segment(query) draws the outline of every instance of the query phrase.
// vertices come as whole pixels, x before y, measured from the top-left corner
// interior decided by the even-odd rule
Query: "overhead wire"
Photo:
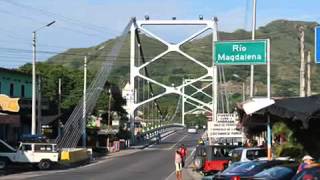
[[[0,0],[0,1],[5,2],[12,5],[31,11],[36,12],[34,13],[45,15],[49,17],[54,17],[62,20],[63,21],[76,25],[83,28],[84,29],[86,29],[104,34],[107,32],[110,32],[114,34],[112,35],[116,35],[118,33],[114,30],[109,29],[111,28],[104,27],[81,21],[77,19],[68,17],[55,12],[53,12],[39,8],[38,8],[28,5],[11,0]]]

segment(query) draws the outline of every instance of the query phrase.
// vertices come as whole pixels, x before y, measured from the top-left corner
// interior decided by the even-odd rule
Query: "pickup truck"
[[[57,163],[59,159],[59,153],[56,148],[56,144],[52,143],[27,143],[21,142],[17,149],[15,149],[0,139],[0,169],[4,169],[5,167],[11,163],[18,164],[31,164],[36,166],[40,169],[43,170],[50,169],[54,163]]]

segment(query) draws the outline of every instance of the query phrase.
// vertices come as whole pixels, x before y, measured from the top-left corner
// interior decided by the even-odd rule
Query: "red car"
[[[194,158],[194,163],[196,170],[201,171],[205,174],[215,173],[216,172],[221,171],[228,167],[229,164],[232,158],[228,155],[230,151],[239,146],[229,145],[200,145],[196,147],[196,152]]]

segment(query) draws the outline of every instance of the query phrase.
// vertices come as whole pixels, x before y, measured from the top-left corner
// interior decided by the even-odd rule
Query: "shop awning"
[[[247,100],[249,101],[244,102],[242,106],[244,110],[246,113],[247,114],[251,114],[256,112],[264,108],[268,107],[276,102],[272,99],[268,98],[254,98],[250,100]]]
[[[316,96],[305,97],[289,98],[275,99],[274,104],[268,105],[273,102],[269,101],[271,102],[263,101],[261,104],[260,101],[244,102],[238,106],[238,110],[241,115],[241,120],[245,120],[247,125],[253,124],[257,122],[258,118],[260,122],[264,114],[270,114],[272,117],[294,121],[301,121],[304,127],[304,128],[308,128],[309,120],[312,119],[320,119],[320,104],[320,95],[314,95]],[[247,117],[251,115],[251,118]],[[260,108],[264,106],[264,108]]]

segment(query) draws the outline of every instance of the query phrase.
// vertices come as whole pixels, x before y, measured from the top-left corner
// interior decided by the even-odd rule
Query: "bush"
[[[292,158],[299,158],[303,156],[303,147],[300,145],[292,145],[288,143],[284,143],[286,144],[279,145],[275,147],[275,154],[279,157],[286,157],[288,156]]]

